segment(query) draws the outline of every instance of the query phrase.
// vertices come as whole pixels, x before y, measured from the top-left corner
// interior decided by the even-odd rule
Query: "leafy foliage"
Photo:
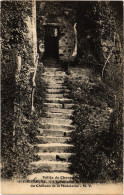
[[[32,2],[4,1],[2,4],[2,49],[3,51],[7,49],[8,52],[11,51],[13,56],[13,52],[14,48],[17,52],[17,55],[21,55],[21,68],[20,72],[16,72],[16,67],[13,60],[10,64],[10,58],[6,63],[6,56],[3,55],[2,62],[2,82],[4,89],[2,90],[7,92],[3,98],[2,117],[3,117],[2,124],[2,135],[4,146],[2,143],[2,177],[5,178],[24,177],[31,172],[30,171],[29,163],[36,158],[35,154],[35,150],[33,145],[37,139],[35,138],[37,131],[37,113],[34,113],[34,115],[31,115],[31,105],[32,83],[32,75],[31,71],[32,61],[32,40],[29,40],[27,34],[29,29],[26,22],[28,18],[32,18]],[[8,80],[12,86],[5,90],[5,85],[7,88],[7,84]],[[7,112],[7,106],[8,108],[12,112]],[[14,84],[11,82],[12,78],[14,80]],[[6,102],[6,97],[8,98]],[[9,142],[6,141],[9,139]]]
[[[34,101],[35,107],[35,111],[32,116],[30,113],[32,113],[31,112],[28,101],[29,101],[29,95],[28,90],[29,84],[26,80],[22,78],[23,82],[18,78],[20,82],[18,87],[22,88],[19,88],[20,95],[16,96],[20,98],[20,107],[17,105],[15,108],[15,134],[14,138],[13,147],[14,151],[11,151],[8,155],[8,151],[4,157],[4,165],[2,171],[2,177],[7,179],[14,178],[23,178],[30,174],[32,169],[31,168],[30,163],[38,159],[37,152],[35,145],[37,142],[36,136],[38,132],[38,120],[43,114],[43,100],[45,97],[45,84],[42,79],[41,75],[43,70],[38,66],[37,74],[36,78],[35,99],[35,103]],[[22,71],[25,71],[24,67]],[[20,74],[19,76],[24,76]],[[27,102],[27,104],[23,103]]]
[[[87,82],[83,78],[75,77],[75,79],[70,76],[67,81],[71,91],[71,95],[77,104],[74,114],[73,120],[76,125],[76,132],[72,135],[72,139],[75,144],[75,148],[76,154],[73,159],[76,165],[71,167],[73,171],[78,173],[83,181],[88,181],[95,182],[99,181],[103,182],[111,180],[114,181],[122,181],[122,84],[122,48],[120,38],[122,33],[121,26],[118,26],[119,21],[116,14],[115,10],[111,7],[110,2],[91,2],[84,19],[88,27],[83,31],[81,31],[82,22],[82,16],[79,16],[80,22],[78,25],[78,43],[79,41],[78,49],[79,53],[78,57],[78,61],[80,65],[85,67],[85,64],[88,64],[88,67],[93,70],[95,74],[90,77]],[[97,80],[97,73],[99,78]]]
[[[71,98],[75,101],[75,106],[72,119],[76,129],[71,135],[73,144],[74,144],[75,148],[73,152],[75,153],[71,159],[72,165],[70,168],[71,172],[79,175],[80,180],[84,182],[100,182],[117,181],[121,181],[122,177],[122,145],[121,128],[122,130],[121,116],[119,116],[121,122],[117,123],[118,110],[116,106],[114,97],[115,91],[112,86],[109,88],[107,84],[101,80],[99,75],[94,74],[92,70],[88,77],[85,70],[77,67],[79,70],[75,72],[75,68],[74,70],[70,68],[70,74],[65,81],[68,86],[70,90],[70,94]],[[115,92],[117,93],[118,88]]]
[[[119,31],[119,36],[121,36],[120,32],[122,29],[120,31],[120,26],[118,30],[118,25],[119,21],[117,17],[117,14],[110,4],[110,2],[106,2],[100,1],[102,2],[90,2],[89,4],[89,8],[84,15],[79,16],[78,31],[78,37],[79,59],[79,63],[82,64],[82,62],[95,65],[98,69],[102,70],[103,67],[112,49],[112,53],[109,60],[111,65],[112,62],[112,67],[117,61],[116,57],[117,58],[119,59],[120,57],[117,50],[119,49],[116,43],[116,42],[120,41],[118,39],[118,33]],[[83,24],[82,22],[83,20],[86,24],[86,25],[84,29],[82,28]],[[109,61],[107,64],[108,65]]]
[[[26,2],[26,6],[25,7],[25,2],[21,2],[17,1],[13,2],[3,1],[5,2],[2,2],[2,22],[2,32],[1,32],[3,44],[1,44],[5,47],[11,47],[11,48],[15,47],[19,49],[24,45],[25,40],[24,33],[28,32],[27,31],[27,27],[25,21],[27,15],[31,16],[31,2]]]

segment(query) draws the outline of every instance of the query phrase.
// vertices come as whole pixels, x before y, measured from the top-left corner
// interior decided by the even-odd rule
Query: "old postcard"
[[[1,93],[1,165],[1,194],[89,194],[93,195],[98,194],[123,194],[123,155],[122,105],[123,105],[122,98],[123,78],[122,71],[123,17],[123,1],[58,1],[15,0],[11,1],[1,1]]]

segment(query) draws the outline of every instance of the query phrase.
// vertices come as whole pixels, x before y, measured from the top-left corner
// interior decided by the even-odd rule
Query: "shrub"
[[[114,99],[115,91],[112,87],[108,87],[104,81],[97,75],[97,76],[92,72],[88,78],[86,75],[79,76],[75,76],[73,69],[71,71],[71,75],[67,76],[65,81],[68,86],[70,90],[70,95],[73,99],[75,103],[72,119],[75,126],[75,131],[71,134],[72,142],[75,146],[74,153],[70,160],[72,163],[70,170],[72,173],[76,173],[79,175],[79,179],[84,182],[99,182],[118,181],[122,181],[122,158],[120,156],[122,152],[122,140],[120,132],[121,125],[115,125],[115,121],[119,111],[116,110],[115,100]]]

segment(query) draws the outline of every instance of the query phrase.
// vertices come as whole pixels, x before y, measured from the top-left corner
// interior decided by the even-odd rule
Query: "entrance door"
[[[58,27],[50,26],[45,26],[45,57],[47,58],[51,58],[58,59],[59,53],[58,48],[59,50],[58,43]]]

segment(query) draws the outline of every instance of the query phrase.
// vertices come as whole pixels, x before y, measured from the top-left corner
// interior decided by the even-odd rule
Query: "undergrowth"
[[[24,110],[19,110],[16,113],[15,135],[15,137],[13,141],[13,147],[8,150],[5,150],[8,152],[4,152],[4,154],[2,158],[2,178],[5,179],[15,179],[24,178],[29,174],[31,174],[31,167],[30,163],[38,159],[37,150],[35,146],[35,144],[37,141],[36,137],[38,130],[38,121],[39,117],[43,115],[43,101],[45,97],[45,89],[46,87],[44,82],[42,79],[42,70],[39,65],[38,67],[36,79],[36,84],[34,96],[34,102],[35,112],[31,115],[30,109],[25,107],[25,112],[22,111]],[[28,98],[30,94],[26,94],[25,98]],[[22,97],[22,101],[24,102],[25,101],[24,97]]]
[[[115,90],[114,87],[108,85],[102,80],[100,76],[95,74],[92,72],[88,78],[82,74],[82,77],[80,74],[75,76],[75,69],[70,69],[70,75],[67,76],[65,82],[70,90],[70,96],[74,101],[75,105],[73,114],[72,119],[76,129],[71,135],[72,141],[74,145],[74,154],[71,158],[72,166],[71,164],[70,171],[73,173],[79,175],[79,179],[84,182],[108,182],[112,181],[117,182],[122,181],[122,137],[121,132],[122,128],[121,119],[121,112],[118,108],[114,98],[117,93],[118,93],[118,89]],[[116,122],[118,117],[120,117],[120,121]],[[79,68],[79,72],[84,70],[80,68]]]

